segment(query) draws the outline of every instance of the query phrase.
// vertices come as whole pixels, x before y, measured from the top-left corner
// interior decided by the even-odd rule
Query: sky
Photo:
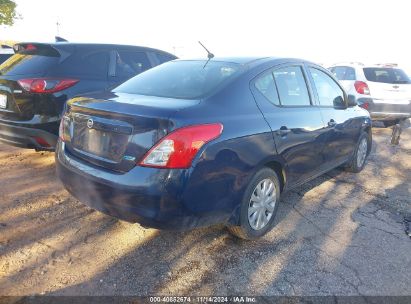
[[[249,0],[118,0],[114,1],[70,0],[17,0],[17,10],[23,18],[10,27],[0,25],[0,40],[51,42],[57,33],[72,42],[94,42],[139,45],[157,48],[173,53],[182,58],[205,57],[206,54],[198,43],[199,39],[212,52],[217,56],[277,56],[302,58],[326,65],[333,63],[347,61],[358,61],[366,63],[379,63],[396,62],[411,73],[411,44],[410,35],[411,23],[410,19],[411,4],[404,0],[361,0],[327,0],[285,0],[281,1]]]

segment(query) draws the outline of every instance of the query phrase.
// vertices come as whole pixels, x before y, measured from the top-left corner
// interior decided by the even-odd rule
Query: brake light
[[[366,102],[359,105],[359,106],[367,110],[369,109],[369,104],[370,103]]]
[[[74,79],[63,79],[41,78],[33,78],[31,79],[24,79],[18,80],[19,85],[26,91],[32,93],[52,93],[64,90],[76,84],[80,80]]]
[[[139,165],[143,166],[161,168],[186,168],[190,167],[193,160],[197,153],[203,145],[220,136],[223,130],[223,125],[219,123],[209,124],[189,126],[178,129],[172,132],[159,141],[155,146],[154,145],[143,158]]]
[[[356,81],[354,84],[354,86],[356,90],[359,94],[370,95],[370,91],[368,86],[365,82],[361,81]]]
[[[29,50],[27,51],[31,50],[35,50],[38,48],[36,46],[32,44],[27,44],[29,45],[24,46],[24,50]]]

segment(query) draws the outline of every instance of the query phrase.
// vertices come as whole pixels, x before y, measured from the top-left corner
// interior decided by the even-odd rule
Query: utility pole
[[[60,36],[59,32],[60,28],[60,24],[61,25],[57,19],[56,25],[57,35],[55,36]]]

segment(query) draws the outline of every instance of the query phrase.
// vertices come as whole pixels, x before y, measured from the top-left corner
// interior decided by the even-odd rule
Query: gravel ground
[[[221,226],[179,233],[144,229],[138,225],[121,222],[86,207],[68,194],[55,177],[53,153],[41,153],[0,145],[0,295],[14,295],[18,296],[38,294],[59,295],[261,295],[411,295],[411,239],[405,232],[404,218],[411,215],[411,129],[404,131],[400,147],[389,146],[390,129],[375,129],[373,151],[363,172],[357,175],[336,169],[283,196],[275,229],[259,241],[248,242],[235,239]]]

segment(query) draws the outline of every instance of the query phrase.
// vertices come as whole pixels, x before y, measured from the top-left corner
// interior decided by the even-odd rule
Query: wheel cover
[[[363,137],[359,145],[357,153],[357,167],[362,167],[365,161],[367,153],[368,148],[367,139]]]
[[[277,190],[274,182],[270,179],[265,179],[260,181],[253,191],[249,202],[248,209],[248,220],[251,228],[255,230],[259,230],[263,228],[268,224],[270,220],[273,215],[277,201]]]

